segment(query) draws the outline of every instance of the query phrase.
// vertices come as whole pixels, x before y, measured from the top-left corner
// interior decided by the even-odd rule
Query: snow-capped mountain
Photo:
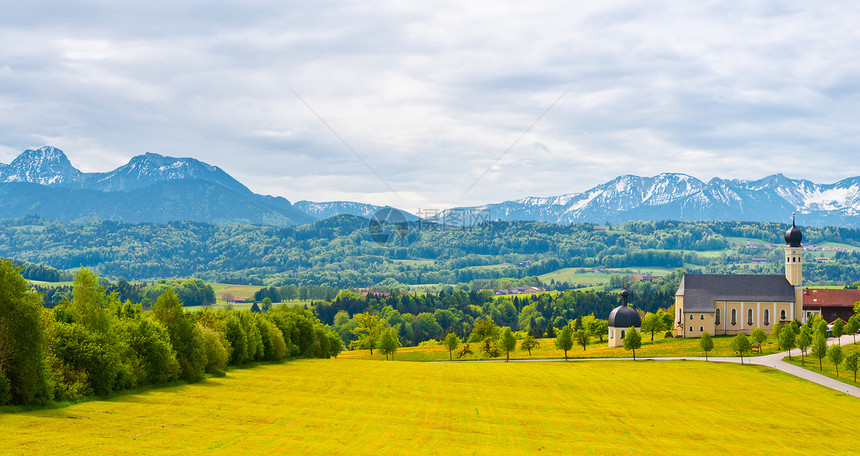
[[[132,157],[129,163],[107,173],[96,173],[87,175],[83,187],[96,190],[107,191],[120,191],[146,187],[159,182],[182,179],[202,180],[217,183],[238,192],[245,193],[252,193],[249,189],[219,168],[191,158],[181,158],[167,157],[153,153]]]
[[[128,164],[106,173],[83,173],[75,168],[61,150],[48,146],[25,151],[8,165],[0,164],[0,217],[16,217],[24,215],[41,215],[59,220],[87,220],[92,217],[129,221],[195,220],[214,223],[256,223],[278,225],[305,223],[339,214],[349,214],[369,218],[383,206],[347,201],[321,202],[300,201],[294,204],[284,198],[255,194],[220,168],[189,158],[175,158],[149,153],[132,158]],[[564,224],[584,222],[617,224],[633,220],[738,221],[763,221],[786,222],[792,212],[798,212],[802,225],[860,227],[860,177],[849,178],[833,184],[821,184],[788,178],[780,174],[753,181],[714,178],[706,183],[689,175],[668,173],[650,177],[625,175],[583,192],[551,197],[533,197],[470,208],[489,210],[492,220],[532,220]],[[411,214],[405,213],[408,220],[416,220]]]
[[[622,223],[632,220],[676,220],[699,221],[708,220],[785,222],[792,212],[797,211],[807,225],[828,225],[860,227],[860,177],[846,179],[834,184],[819,184],[804,180],[794,180],[778,174],[757,181],[713,179],[707,183],[685,174],[662,174],[652,177],[625,175],[584,192],[553,197],[532,197],[477,207],[476,209],[489,209],[494,220],[535,220],[557,223],[602,222]]]
[[[52,147],[47,146],[36,150],[28,149],[21,154],[8,165],[0,164],[0,182],[28,182],[43,185],[58,185],[75,183],[81,179],[82,173],[74,167],[62,151]]]
[[[204,163],[192,158],[174,158],[151,153],[133,157],[127,164],[107,173],[83,173],[72,165],[62,150],[46,146],[35,150],[26,150],[8,165],[0,165],[0,182],[26,182],[49,186],[62,186],[103,191],[124,191],[151,186],[160,182],[183,179],[200,180],[216,183],[238,192],[251,193],[247,188],[218,167]]]
[[[303,200],[294,203],[293,206],[312,217],[319,219],[323,219],[338,214],[349,214],[367,218],[372,217],[374,213],[382,207],[370,204],[346,201],[314,202]]]
[[[191,220],[213,223],[242,223],[280,225],[290,225],[313,222],[314,218],[294,209],[287,199],[257,195],[221,169],[192,158],[176,158],[150,153],[134,157],[125,165],[107,173],[84,173],[75,168],[61,150],[48,146],[38,149],[25,151],[8,165],[0,164],[0,217],[19,217],[25,215],[36,215],[55,220],[66,221],[88,220],[92,218],[131,222],[159,222]]]

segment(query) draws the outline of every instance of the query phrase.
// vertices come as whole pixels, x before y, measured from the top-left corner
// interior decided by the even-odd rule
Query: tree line
[[[538,337],[553,337],[557,331],[571,324],[579,328],[585,319],[605,321],[612,309],[620,304],[620,293],[600,291],[569,290],[556,293],[542,293],[518,296],[495,296],[489,291],[469,291],[450,288],[436,293],[401,293],[396,290],[391,292],[359,294],[349,290],[342,290],[333,300],[313,302],[312,308],[315,316],[338,332],[345,343],[350,344],[357,339],[355,329],[359,324],[355,316],[368,313],[379,316],[386,326],[393,329],[399,341],[406,346],[413,346],[432,340],[443,340],[450,332],[466,340],[480,321],[488,321],[499,327],[506,327]],[[660,309],[668,309],[674,305],[674,296],[683,271],[677,271],[654,283],[642,282],[629,284],[631,301],[646,319],[652,314],[659,314],[667,327],[671,327],[672,312],[660,313]],[[602,330],[594,333],[594,337],[605,337]]]
[[[402,246],[381,246],[372,240],[366,219],[342,214],[306,225],[291,227],[239,225],[213,225],[196,222],[173,222],[165,224],[140,224],[97,221],[82,223],[56,223],[33,217],[0,220],[0,256],[35,263],[62,271],[87,266],[103,276],[137,281],[176,277],[197,277],[210,282],[245,283],[280,287],[288,285],[316,285],[340,289],[372,286],[387,281],[406,285],[435,283],[458,284],[484,279],[525,278],[567,267],[577,268],[659,266],[673,268],[692,263],[703,267],[705,272],[737,271],[771,273],[783,267],[778,248],[732,247],[731,237],[747,237],[779,245],[787,225],[771,223],[721,222],[630,222],[622,226],[601,227],[591,224],[560,225],[538,222],[496,221],[486,230],[422,230],[413,226]],[[841,253],[830,262],[808,264],[804,274],[811,281],[852,281],[860,272],[857,254]],[[860,246],[860,231],[854,229],[803,227],[806,243],[829,241]],[[766,262],[755,265],[756,271],[737,270],[755,258],[765,257]],[[699,254],[724,249],[726,255]]]
[[[117,292],[107,293],[94,272],[84,267],[74,276],[71,296],[51,309],[43,307],[43,297],[29,289],[15,264],[7,260],[0,260],[0,404],[43,404],[53,401],[74,401],[86,396],[107,394],[146,385],[155,385],[178,380],[193,382],[210,375],[222,375],[227,366],[237,366],[256,361],[277,361],[291,356],[334,357],[343,349],[339,335],[324,325],[309,311],[302,307],[275,307],[265,314],[243,311],[205,308],[196,312],[186,311],[174,287],[166,286],[160,293],[149,311],[143,311],[140,304],[119,301]]]

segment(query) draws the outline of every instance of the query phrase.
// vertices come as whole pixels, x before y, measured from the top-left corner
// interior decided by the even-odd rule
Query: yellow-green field
[[[650,334],[642,334],[642,348],[636,350],[636,357],[705,357],[704,353],[699,348],[699,339],[664,339],[662,334],[656,335],[653,344],[650,340]],[[593,339],[591,344],[584,350],[576,344],[568,353],[568,358],[621,358],[632,357],[633,353],[621,347],[608,348],[608,343]],[[449,351],[442,345],[429,345],[431,346],[408,347],[399,348],[394,356],[397,361],[428,361],[449,360]],[[554,339],[540,339],[540,347],[531,350],[531,356],[526,350],[520,350],[520,341],[517,342],[517,349],[510,354],[511,359],[552,359],[564,357],[564,352],[554,347]],[[714,348],[707,356],[717,357],[736,356],[729,346],[732,337],[713,337]],[[386,358],[375,350],[372,356],[368,350],[351,350],[342,352],[338,357],[346,359],[372,359],[381,360]],[[480,352],[478,343],[471,343],[470,348],[474,354],[463,356],[463,360],[487,359]],[[776,344],[769,340],[763,344],[761,354],[765,355],[779,352]],[[458,348],[453,354],[456,360]],[[504,351],[500,359],[505,359]],[[746,356],[758,354],[745,353]]]
[[[254,293],[263,287],[259,285],[241,285],[217,283],[211,283],[214,292],[217,300],[223,300],[225,294],[231,294],[237,298],[244,298],[253,297]]]
[[[305,360],[229,371],[226,377],[101,401],[92,401],[61,409],[0,415],[0,455],[38,454],[257,455],[467,454],[471,455],[680,454],[851,454],[849,447],[835,446],[860,425],[856,412],[859,400],[763,367],[697,362],[652,362],[416,363],[339,360]]]

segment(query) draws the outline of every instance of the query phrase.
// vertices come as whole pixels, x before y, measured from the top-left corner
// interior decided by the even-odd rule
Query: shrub
[[[665,335],[664,333],[664,338],[673,338],[674,336],[673,332],[671,331],[666,331]]]

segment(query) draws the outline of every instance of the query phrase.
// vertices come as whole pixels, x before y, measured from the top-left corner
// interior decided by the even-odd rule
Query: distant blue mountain
[[[383,206],[347,201],[323,202],[298,201],[294,204],[282,197],[257,195],[221,169],[192,158],[175,158],[149,153],[132,158],[129,163],[107,173],[84,173],[76,169],[61,150],[51,147],[25,151],[8,165],[0,164],[0,217],[38,216],[63,221],[99,219],[135,222],[160,222],[178,220],[193,220],[218,224],[245,223],[283,226],[307,223],[339,214],[347,214],[369,218]],[[734,221],[763,221],[786,222],[791,212],[798,212],[801,224],[819,226],[829,225],[860,228],[860,177],[846,179],[834,184],[820,184],[788,178],[780,174],[753,181],[714,178],[706,183],[688,175],[667,173],[651,177],[625,175],[583,192],[550,197],[532,197],[468,208],[488,210],[493,220],[530,220],[564,224],[587,222],[620,224],[631,220]],[[410,214],[406,214],[408,221],[417,220]]]

